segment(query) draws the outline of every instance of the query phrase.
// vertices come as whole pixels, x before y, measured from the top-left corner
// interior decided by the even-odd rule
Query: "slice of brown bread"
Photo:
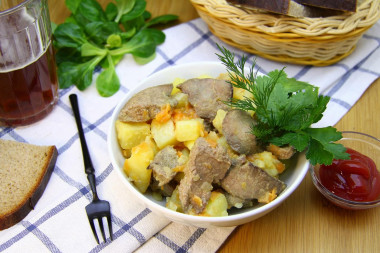
[[[303,1],[301,0],[241,0],[227,0],[228,3],[237,7],[250,10],[259,11],[265,11],[295,17],[324,17],[341,14],[342,12],[335,10],[303,5],[298,2]]]
[[[42,195],[46,187],[54,168],[58,153],[55,146],[41,146],[13,141],[0,139],[0,229],[1,231],[12,226],[21,221],[34,207]]]
[[[294,0],[299,3],[307,5],[330,9],[346,11],[355,12],[357,7],[358,0],[333,0],[335,1],[327,0]]]

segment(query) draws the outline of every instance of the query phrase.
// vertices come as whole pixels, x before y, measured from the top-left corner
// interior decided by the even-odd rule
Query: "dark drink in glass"
[[[0,12],[0,125],[16,126],[31,124],[43,118],[51,112],[58,99],[58,85],[54,54],[51,38],[51,32],[49,14],[46,0],[26,0],[11,8]],[[18,1],[11,0],[11,5]]]

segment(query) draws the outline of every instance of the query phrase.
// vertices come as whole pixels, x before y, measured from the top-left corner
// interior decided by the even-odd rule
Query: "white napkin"
[[[42,197],[32,212],[19,224],[0,232],[0,252],[127,252],[135,251],[144,252],[215,252],[235,228],[199,228],[173,223],[166,219],[158,216],[130,196],[111,164],[106,145],[110,119],[113,109],[123,96],[140,81],[152,73],[170,66],[195,61],[218,61],[216,42],[241,56],[242,52],[227,45],[211,34],[206,25],[200,18],[166,30],[166,42],[158,48],[156,60],[144,66],[136,65],[129,55],[116,67],[122,86],[119,92],[110,98],[102,98],[97,94],[94,85],[82,93],[75,88],[60,90],[60,99],[57,106],[48,117],[31,126],[15,128],[0,128],[0,138],[21,141],[41,145],[56,145],[59,155],[54,172]],[[338,63],[327,67],[312,67],[278,63],[257,57],[257,65],[263,73],[286,66],[287,75],[319,86],[321,92],[332,97],[324,117],[317,125],[321,126],[334,125],[354,104],[374,80],[380,76],[380,66],[379,62],[380,52],[380,23],[376,23],[361,39],[352,55]],[[114,239],[97,245],[90,229],[84,208],[92,198],[84,172],[82,155],[76,127],[68,97],[69,93],[77,93],[87,141],[96,171],[99,197],[111,203]],[[252,63],[254,56],[250,56],[248,61]]]

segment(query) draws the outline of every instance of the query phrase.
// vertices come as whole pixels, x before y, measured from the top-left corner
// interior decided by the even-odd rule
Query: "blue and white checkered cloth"
[[[60,91],[60,98],[58,104],[51,114],[40,122],[26,127],[10,128],[0,128],[0,138],[9,139],[41,145],[55,145],[58,149],[59,154],[54,172],[43,195],[32,212],[19,224],[0,232],[0,252],[129,252],[133,251],[144,252],[215,252],[235,228],[199,228],[173,223],[166,219],[158,216],[131,197],[112,166],[107,149],[107,132],[109,128],[111,115],[116,105],[127,92],[148,75],[170,66],[195,61],[218,61],[215,53],[219,52],[216,43],[224,46],[240,57],[242,52],[226,45],[213,35],[201,19],[197,19],[166,30],[166,42],[158,48],[156,60],[144,66],[137,65],[129,55],[116,67],[122,86],[119,92],[110,98],[103,98],[98,95],[94,85],[82,93],[74,87]],[[334,65],[325,67],[316,67],[285,64],[257,58],[257,65],[263,73],[286,66],[287,75],[319,86],[322,93],[332,97],[324,117],[317,125],[321,126],[334,125],[356,102],[372,82],[380,76],[380,23],[377,23],[363,36],[352,55]],[[90,202],[92,197],[84,171],[81,149],[76,127],[68,97],[69,93],[77,93],[85,132],[89,149],[96,171],[99,196],[111,203],[114,239],[105,243],[96,244],[87,219],[84,207]],[[253,62],[255,56],[249,54],[249,63]]]

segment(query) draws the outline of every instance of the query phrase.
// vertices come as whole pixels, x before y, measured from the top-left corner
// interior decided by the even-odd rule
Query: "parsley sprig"
[[[330,165],[334,159],[349,159],[349,155],[344,146],[335,142],[342,138],[342,134],[331,126],[322,128],[311,128],[312,124],[318,122],[322,117],[330,98],[327,96],[319,95],[319,88],[308,83],[296,80],[295,78],[288,78],[284,69],[272,71],[266,75],[259,75],[254,71],[255,61],[251,66],[247,74],[244,68],[248,57],[244,56],[235,63],[235,55],[225,48],[218,45],[222,55],[217,54],[220,61],[227,67],[227,71],[231,80],[230,83],[235,87],[243,89],[249,92],[253,95],[253,99],[248,97],[241,100],[234,99],[230,102],[226,102],[232,107],[246,111],[254,111],[257,124],[252,127],[252,132],[262,143],[272,143],[279,146],[290,145],[300,152],[306,150],[306,157],[312,165],[319,164]]]

